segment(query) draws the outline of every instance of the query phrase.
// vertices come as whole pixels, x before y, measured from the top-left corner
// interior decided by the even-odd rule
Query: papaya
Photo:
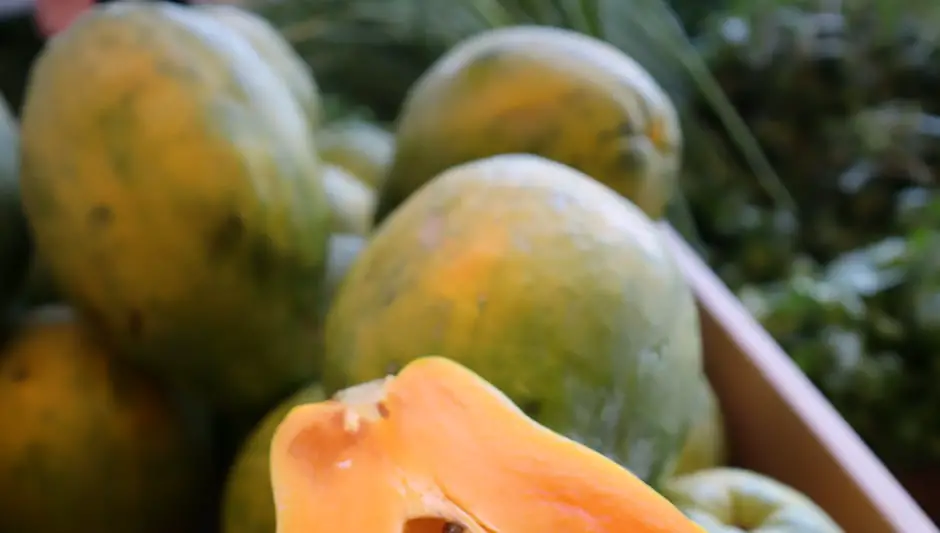
[[[296,388],[312,379],[316,371],[317,301],[324,270],[330,217],[318,159],[312,151],[312,133],[297,102],[247,41],[197,9],[173,4],[124,2],[98,5],[87,11],[47,46],[32,68],[22,119],[22,197],[40,255],[56,285],[123,354],[166,379],[204,395],[221,413],[257,418]]]
[[[371,189],[376,190],[381,186],[394,155],[395,149],[395,139],[393,134],[379,125],[360,119],[347,119],[336,121],[326,125],[317,133],[316,142],[320,157],[326,162],[344,169]]]
[[[315,384],[302,389],[284,401],[262,419],[240,449],[227,479],[223,499],[222,533],[272,533],[276,531],[275,514],[269,462],[271,442],[277,427],[294,407],[305,404],[319,402],[326,399],[321,387]]]
[[[198,533],[204,525],[211,475],[209,441],[204,429],[204,411],[176,395],[149,376],[116,356],[65,307],[45,307],[29,313],[0,352],[0,501],[0,532],[73,533],[78,530],[101,533]]]
[[[423,533],[457,532],[478,533],[566,532],[571,533],[690,533],[703,531],[651,488],[611,460],[532,421],[495,387],[459,364],[440,357],[424,357],[409,363],[399,374],[344,390],[328,401],[294,407],[277,428],[271,446],[271,473],[278,533],[299,533],[319,530],[328,524],[330,530]]]
[[[697,314],[692,295],[657,227],[636,206],[577,170],[534,155],[508,154],[459,165],[434,178],[376,230],[339,289],[326,320],[323,382],[328,392],[381,377],[422,354],[439,354],[462,363],[503,391],[536,420],[619,461],[646,482],[656,484],[676,460],[696,413],[703,376]]]
[[[396,125],[396,154],[379,196],[375,218],[377,226],[414,191],[441,172],[454,165],[497,154],[530,152],[574,167],[626,196],[652,218],[660,218],[676,187],[682,140],[677,112],[665,92],[638,63],[609,44],[570,30],[551,27],[516,26],[485,31],[458,44],[440,59],[417,81],[405,100]]]
[[[346,171],[339,167],[332,165],[325,165],[323,176],[324,186],[331,211],[331,231],[335,233],[349,233],[361,235],[366,235],[370,232],[375,202],[375,193]]]
[[[696,418],[688,434],[672,475],[679,476],[702,470],[723,466],[727,458],[724,419],[715,393],[710,384],[706,382],[703,388],[702,401]]]
[[[688,516],[704,527],[708,533],[737,533],[743,531],[755,533],[843,533],[842,528],[836,524],[828,514],[806,496],[791,487],[758,473],[737,468],[723,467],[694,472],[671,480],[663,487],[663,493]]]
[[[269,66],[284,82],[305,113],[311,128],[318,129],[322,116],[322,104],[318,86],[309,67],[282,36],[279,31],[265,19],[240,7],[229,4],[201,4],[199,8],[249,41],[255,50]]]
[[[5,308],[17,293],[26,275],[31,251],[31,242],[21,203],[19,176],[20,163],[18,126],[5,100],[0,96],[0,309]]]

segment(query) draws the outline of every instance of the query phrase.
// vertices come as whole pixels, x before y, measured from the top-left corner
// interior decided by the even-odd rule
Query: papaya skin
[[[309,128],[296,101],[245,40],[197,9],[163,3],[120,2],[92,7],[48,45],[31,71],[22,122],[23,200],[41,258],[58,288],[127,356],[161,376],[205,395],[219,410],[234,416],[257,417],[316,374],[316,300],[325,265],[329,212]]]
[[[284,82],[305,113],[311,128],[315,129],[319,127],[322,115],[322,104],[317,84],[309,67],[296,53],[290,45],[272,25],[265,19],[240,7],[224,4],[202,4],[198,8],[247,39],[254,48],[269,66]]]
[[[395,139],[393,134],[379,125],[361,120],[348,119],[334,122],[326,125],[316,135],[317,148],[322,159],[326,162],[344,169],[371,189],[378,190],[385,178],[394,157],[395,149]]]
[[[637,207],[578,171],[535,155],[499,155],[455,167],[435,178],[374,232],[337,292],[325,324],[326,350],[322,381],[328,392],[379,378],[402,367],[419,354],[442,354],[481,374],[539,422],[617,460],[646,482],[656,485],[677,458],[699,404],[703,377],[697,313],[692,295],[657,227]]]
[[[327,164],[324,168],[323,179],[325,188],[332,215],[331,224],[331,232],[336,233],[348,233],[366,236],[370,232],[375,204],[375,193],[348,172],[339,167]]]
[[[117,358],[77,320],[71,311],[62,307],[45,307],[32,312],[19,325],[0,354],[0,508],[0,532],[73,533],[77,530],[102,533],[199,533],[204,528],[212,492],[212,470],[204,412],[195,404],[180,400],[155,380]]]
[[[805,495],[782,483],[758,473],[737,468],[721,467],[699,471],[675,478],[665,485],[662,492],[688,516],[704,527],[710,533],[737,533],[743,531],[758,533],[844,533],[843,529],[823,510]]]
[[[572,31],[549,27],[518,26],[487,31],[457,45],[420,78],[405,100],[396,128],[397,153],[379,196],[375,223],[379,224],[412,193],[444,169],[465,162],[502,153],[531,153],[569,165],[598,180],[633,201],[652,218],[660,218],[675,189],[682,143],[678,115],[667,95],[641,66],[611,45]]]
[[[727,458],[726,439],[723,415],[715,392],[709,383],[704,382],[701,407],[694,423],[688,433],[685,444],[675,466],[672,476],[680,476],[694,472],[723,466]]]
[[[638,478],[608,459],[533,422],[495,387],[460,365],[440,357],[425,357],[408,364],[398,375],[343,391],[334,400],[294,408],[277,429],[272,443],[271,468],[277,514],[277,533],[296,533],[322,530],[339,531],[412,532],[449,531],[444,524],[461,526],[469,533],[519,533],[531,531],[667,533],[702,533],[701,529]],[[356,501],[368,501],[368,505],[344,506]]]

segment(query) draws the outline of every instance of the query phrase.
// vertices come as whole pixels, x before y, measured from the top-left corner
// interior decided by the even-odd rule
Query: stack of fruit
[[[439,60],[410,91],[394,135],[359,119],[325,124],[315,78],[274,30],[261,19],[232,7],[187,7],[156,3],[116,3],[94,8],[50,42],[32,69],[19,129],[5,117],[1,260],[9,328],[0,357],[0,421],[0,531],[71,533],[77,525],[103,533],[272,532],[275,526],[269,458],[273,433],[291,408],[398,371],[416,358],[437,353],[467,366],[503,392],[531,418],[618,461],[711,531],[764,524],[782,531],[840,531],[825,514],[803,496],[757,474],[725,468],[719,405],[702,373],[697,308],[655,222],[675,192],[681,141],[677,118],[670,101],[643,69],[613,47],[570,31],[528,27],[491,31],[465,41]],[[527,516],[534,512],[481,487],[487,508]],[[312,496],[357,514],[361,505],[327,489]],[[330,450],[330,442],[307,438],[307,454]],[[27,273],[30,242],[36,251]],[[588,514],[597,501],[579,504]]]

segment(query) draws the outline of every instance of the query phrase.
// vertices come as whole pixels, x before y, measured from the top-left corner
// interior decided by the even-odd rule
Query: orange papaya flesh
[[[637,477],[605,457],[534,422],[493,386],[460,364],[441,357],[422,357],[411,362],[397,375],[341,391],[330,401],[294,407],[278,428],[272,441],[271,465],[278,533],[308,533],[328,524],[331,531],[412,532],[519,533],[529,531],[562,532],[699,533],[703,530]]]

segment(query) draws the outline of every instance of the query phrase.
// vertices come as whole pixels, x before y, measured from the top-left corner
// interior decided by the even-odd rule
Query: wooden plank
[[[802,491],[823,507],[848,533],[937,533],[937,528],[899,483],[832,406],[716,276],[673,229],[664,226],[664,231],[699,302],[707,374],[719,397],[726,419],[732,458],[737,465],[764,473]]]

